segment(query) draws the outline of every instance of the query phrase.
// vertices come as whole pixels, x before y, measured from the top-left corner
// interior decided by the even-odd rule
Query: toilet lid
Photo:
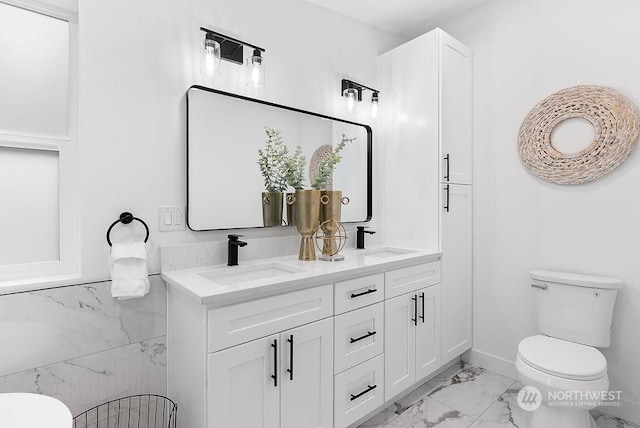
[[[2,393],[0,396],[0,427],[31,428],[72,428],[72,416],[70,411],[63,403],[56,399],[45,395],[26,393]]]
[[[606,375],[607,361],[600,351],[592,347],[542,335],[535,335],[522,340],[517,349],[522,360],[540,371],[559,377],[577,380],[591,380],[598,379]]]

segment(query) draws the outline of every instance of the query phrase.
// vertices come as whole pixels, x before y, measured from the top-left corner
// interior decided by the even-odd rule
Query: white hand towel
[[[146,259],[147,256],[144,242],[136,242],[132,243],[114,243],[111,248],[110,261],[111,275],[112,285],[111,289],[112,297],[117,297],[121,300],[144,296],[149,292],[150,288]]]

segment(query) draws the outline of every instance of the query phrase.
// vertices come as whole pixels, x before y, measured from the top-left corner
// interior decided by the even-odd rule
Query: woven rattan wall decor
[[[552,183],[569,185],[585,183],[596,179],[608,173],[620,165],[629,155],[636,145],[640,132],[640,118],[633,103],[620,93],[608,87],[589,85],[583,85],[564,89],[549,96],[533,108],[526,117],[520,129],[518,140],[520,158],[525,167],[534,175]],[[552,144],[551,135],[554,128],[561,122],[572,118],[581,118],[590,122],[595,130],[594,142],[580,152],[569,154],[558,151]]]

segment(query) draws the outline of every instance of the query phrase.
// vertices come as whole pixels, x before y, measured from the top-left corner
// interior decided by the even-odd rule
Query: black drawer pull
[[[274,342],[270,345],[273,349],[274,353],[274,374],[270,376],[274,381],[274,387],[278,387],[278,350],[277,352],[278,343],[277,339],[274,339]]]
[[[411,321],[415,323],[414,324],[416,327],[418,324],[418,314],[417,299],[417,295],[413,295],[412,299],[414,303],[414,318],[411,318]]]
[[[443,207],[448,213],[450,210],[450,186],[448,185],[446,185],[444,191],[445,189],[446,197],[446,203],[444,207]]]
[[[446,162],[446,175],[445,173],[444,178],[448,183],[450,180],[450,156],[448,153],[444,158],[444,159]]]
[[[420,319],[422,320],[422,323],[425,323],[425,294],[423,291],[420,296],[420,297],[422,304],[422,315],[420,315]]]
[[[359,293],[353,293],[351,294],[351,298],[354,298],[369,294],[379,291],[376,289],[368,289],[367,291]]]
[[[351,394],[350,402],[351,401],[353,401],[360,397],[377,388],[377,385],[373,385],[373,386],[368,385],[368,388],[360,393],[359,393],[355,395]]]
[[[294,378],[293,366],[294,362],[294,339],[292,333],[287,340],[290,346],[290,368],[286,370],[288,371],[290,375],[290,380],[293,380]]]
[[[355,338],[350,338],[350,343],[354,343],[367,338],[376,334],[378,332],[374,331],[373,332],[369,332],[366,334],[360,337],[353,339]]]

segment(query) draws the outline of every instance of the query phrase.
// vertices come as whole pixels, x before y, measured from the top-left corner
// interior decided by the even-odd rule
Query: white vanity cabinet
[[[344,428],[355,425],[381,409],[400,394],[408,391],[441,366],[441,282],[440,254],[408,250],[386,260],[360,252],[349,254],[352,264],[336,271],[335,265],[311,264],[312,272],[287,283],[271,279],[251,290],[252,294],[263,297],[238,296],[240,287],[233,283],[225,294],[214,288],[210,295],[202,274],[206,269],[162,274],[168,284],[168,395],[177,401],[180,408],[178,423],[179,428]]]
[[[333,418],[333,384],[331,380],[333,373],[333,321],[329,318],[211,354],[207,357],[207,376],[208,388],[207,403],[208,427],[222,427],[237,428],[250,427],[289,428],[312,427],[331,427]]]
[[[416,383],[441,367],[441,286],[438,284],[385,300],[385,400],[390,400]]]
[[[472,347],[472,72],[472,54],[469,48],[442,30],[436,29],[378,56],[379,89],[384,101],[379,104],[378,139],[382,154],[380,199],[386,201],[381,208],[379,223],[383,241],[393,245],[423,248],[442,252],[442,275],[441,292],[442,314],[442,365],[458,357]]]
[[[464,185],[451,185],[443,184],[442,233],[442,338],[442,364],[447,363],[472,347],[472,212],[472,186]]]
[[[472,184],[472,56],[469,48],[442,30],[434,30],[437,37],[438,54],[438,77],[440,89],[439,106],[439,113],[440,173],[440,181],[453,184]]]

